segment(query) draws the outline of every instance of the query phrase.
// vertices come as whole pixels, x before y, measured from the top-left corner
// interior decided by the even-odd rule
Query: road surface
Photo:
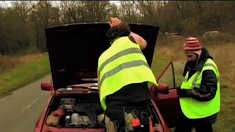
[[[48,75],[32,83],[13,92],[7,96],[0,98],[0,132],[33,132],[35,123],[41,114],[48,100],[50,93],[51,92],[41,91],[40,86],[41,82],[44,82],[51,81],[51,75]]]

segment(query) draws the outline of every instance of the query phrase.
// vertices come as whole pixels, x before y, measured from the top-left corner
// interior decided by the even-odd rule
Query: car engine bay
[[[57,99],[59,98],[55,98],[52,105],[46,120],[46,124],[49,126],[59,127],[64,128],[103,128],[104,121],[103,123],[104,116],[104,112],[99,102],[99,97],[81,96],[79,94],[79,97],[67,98],[68,97]]]
[[[49,109],[49,112],[47,116],[45,121],[46,125],[53,127],[66,128],[75,128],[90,129],[103,128],[105,127],[104,122],[104,116],[105,118],[104,112],[101,106],[99,101],[99,97],[92,94],[79,94],[78,96],[68,97],[55,97],[53,100],[52,104]],[[153,122],[153,126],[158,126],[158,120],[157,113],[151,103],[150,105],[151,113],[151,118]]]

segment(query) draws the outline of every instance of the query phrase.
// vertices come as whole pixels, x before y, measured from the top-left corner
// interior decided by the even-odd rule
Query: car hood
[[[73,24],[54,27],[48,28],[45,29],[47,44],[50,62],[51,71],[53,83],[55,89],[64,88],[69,85],[87,83],[92,83],[97,81],[97,72],[98,58],[105,50],[109,48],[110,44],[108,39],[106,38],[105,34],[110,28],[108,23],[81,23],[79,24]],[[159,29],[158,27],[142,24],[129,24],[132,31],[140,35],[146,40],[148,44],[146,48],[143,52],[147,60],[149,65],[151,66],[154,51],[158,33]]]

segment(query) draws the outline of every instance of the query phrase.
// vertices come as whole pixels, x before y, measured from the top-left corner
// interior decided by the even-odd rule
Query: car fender
[[[54,100],[54,94],[51,94],[47,103],[45,106],[43,111],[35,125],[34,132],[41,132],[42,128],[43,127],[46,116],[48,113],[48,108],[52,103],[53,98]]]

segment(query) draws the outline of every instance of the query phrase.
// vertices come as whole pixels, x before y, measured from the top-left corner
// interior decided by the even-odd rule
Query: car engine
[[[59,101],[59,107],[56,109],[50,112],[50,113],[47,118],[46,123],[47,125],[56,127],[69,128],[99,128],[103,127],[104,121],[104,116],[103,112],[104,112],[99,102],[86,100],[81,100],[77,98],[61,98]]]

